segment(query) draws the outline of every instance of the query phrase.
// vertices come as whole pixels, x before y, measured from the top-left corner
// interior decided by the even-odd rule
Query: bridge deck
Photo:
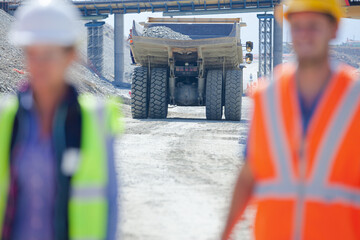
[[[84,16],[104,14],[123,13],[157,12],[180,12],[203,10],[215,10],[234,9],[253,10],[257,9],[261,12],[261,9],[269,9],[274,7],[281,0],[180,0],[176,1],[170,0],[166,1],[152,0],[143,1],[137,0],[109,1],[100,1],[97,0],[93,1],[73,1],[76,6],[81,10]]]

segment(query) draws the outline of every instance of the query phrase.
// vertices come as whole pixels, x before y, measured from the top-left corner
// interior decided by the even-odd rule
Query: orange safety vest
[[[320,100],[307,130],[303,135],[300,109],[298,101],[295,78],[295,66],[284,67],[281,76],[267,87],[254,95],[254,116],[250,131],[248,142],[248,161],[256,181],[255,198],[258,207],[256,216],[254,233],[257,240],[303,240],[337,240],[342,239],[347,240],[360,239],[360,82],[356,79],[353,68],[341,64],[334,73]]]

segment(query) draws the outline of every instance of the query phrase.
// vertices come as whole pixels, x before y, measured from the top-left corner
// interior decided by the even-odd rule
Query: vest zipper
[[[296,240],[302,240],[303,238],[303,233],[302,235],[303,228],[304,214],[305,206],[304,208],[305,202],[305,195],[306,173],[307,164],[306,153],[306,142],[305,137],[302,137],[301,145],[299,153],[299,176],[297,184],[297,195],[295,213],[294,230],[294,234],[293,239]]]

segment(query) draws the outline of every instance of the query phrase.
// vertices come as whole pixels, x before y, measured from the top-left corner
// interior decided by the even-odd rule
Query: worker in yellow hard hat
[[[333,18],[338,23],[343,16],[343,14],[344,14],[339,2],[339,0],[287,0],[283,3],[287,6],[287,10],[284,14],[285,19],[289,20],[289,16],[294,13],[310,12],[317,13],[326,14]]]
[[[81,94],[66,80],[67,71],[76,58],[76,46],[79,41],[80,12],[67,0],[29,0],[23,2],[15,13],[16,20],[11,28],[10,39],[13,44],[21,48],[24,52],[27,75],[27,85],[20,89],[17,95],[0,96],[0,240],[52,240],[85,239],[111,240],[116,239],[118,197],[117,180],[114,161],[114,138],[119,129],[118,107],[115,101],[106,101]]]
[[[360,83],[353,67],[333,62],[329,56],[329,42],[336,37],[342,12],[338,0],[289,0],[285,16],[290,25],[294,51],[297,58],[297,64],[286,64],[275,70],[274,79],[266,88],[258,91],[254,96],[254,111],[245,154],[245,162],[236,185],[228,218],[221,240],[229,240],[234,227],[239,220],[249,202],[253,201],[257,207],[254,234],[256,240],[292,239],[297,240],[337,240],[341,239],[350,240],[360,239],[360,105]]]

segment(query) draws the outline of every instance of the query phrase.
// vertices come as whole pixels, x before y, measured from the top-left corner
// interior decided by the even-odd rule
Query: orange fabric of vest
[[[300,107],[298,100],[295,79],[295,66],[283,66],[281,75],[270,86],[254,94],[254,112],[248,140],[248,161],[256,180],[255,199],[258,207],[254,233],[257,240],[305,239],[310,240],[360,239],[360,85],[354,73],[354,69],[345,65],[340,65],[334,73],[325,90],[319,102],[305,135],[303,134]]]

